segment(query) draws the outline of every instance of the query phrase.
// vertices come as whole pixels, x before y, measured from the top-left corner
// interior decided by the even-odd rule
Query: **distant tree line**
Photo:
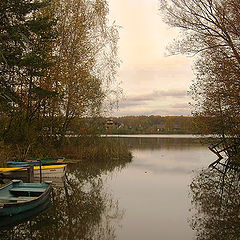
[[[107,102],[113,104],[115,99],[110,97],[118,93],[118,86],[115,79],[115,75],[119,62],[117,55],[118,32],[116,25],[108,25],[108,5],[106,0],[1,0],[0,5],[0,151],[4,146],[8,146],[24,155],[31,149],[37,149],[41,146],[52,145],[56,147],[61,145],[67,132],[75,118],[100,116]]]
[[[185,134],[190,133],[194,133],[193,122],[193,117],[181,116],[156,116],[153,115],[149,116],[127,116],[115,118],[107,118],[103,119],[99,125],[103,127],[101,128],[103,133],[122,134],[147,134],[180,133]]]

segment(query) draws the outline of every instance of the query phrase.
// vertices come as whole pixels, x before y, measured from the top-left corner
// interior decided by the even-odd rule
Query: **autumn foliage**
[[[161,10],[166,23],[181,30],[181,35],[169,48],[170,52],[174,54],[183,53],[191,56],[195,56],[195,73],[196,77],[191,87],[190,92],[193,98],[192,107],[193,105],[193,114],[196,118],[196,125],[199,131],[203,134],[215,134],[221,139],[227,140],[225,136],[240,139],[240,81],[239,77],[240,71],[240,39],[239,35],[240,27],[240,16],[239,9],[240,5],[239,1],[229,0],[230,1],[220,0],[204,0],[200,1],[194,0],[171,0],[169,1],[161,0]]]
[[[118,35],[117,26],[108,24],[108,3],[104,0],[95,1],[89,0],[3,0],[0,4],[0,125],[0,140],[3,144],[12,145],[14,149],[18,149],[24,155],[30,150],[45,144],[49,145],[60,146],[74,118],[98,116],[107,109],[106,102],[113,103],[116,98],[110,98],[119,90],[114,76],[119,63],[117,56],[117,45]]]

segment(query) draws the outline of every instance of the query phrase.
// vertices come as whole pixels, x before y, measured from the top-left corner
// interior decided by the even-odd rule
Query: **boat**
[[[56,165],[63,165],[63,163],[61,162],[43,162],[37,161],[25,162],[21,162],[9,161],[8,160],[7,165],[9,168],[14,167],[21,167],[34,166],[38,166],[43,165],[41,166]]]
[[[25,162],[29,162],[40,161],[43,163],[63,163],[65,161],[65,157],[58,157],[54,158],[38,158],[26,159]]]
[[[0,189],[0,217],[8,216],[12,216],[25,213],[24,212],[30,211],[38,207],[48,201],[50,197],[52,189],[51,182],[37,183],[24,183],[20,180],[12,180],[12,182],[5,186]]]
[[[63,164],[63,163],[65,159],[64,157],[58,157],[56,158],[41,158],[31,159],[27,159],[24,161],[19,162],[15,161],[8,161],[7,164],[8,167],[20,167],[29,165],[40,166],[40,164],[44,166],[47,165],[59,165]]]
[[[53,165],[43,166],[41,167],[42,171],[42,177],[45,178],[49,178],[47,177],[54,178],[63,177],[65,173],[67,165],[65,164],[61,164],[63,165]],[[40,178],[40,167],[38,166],[34,166],[34,177],[38,178],[39,176]]]
[[[48,178],[63,177],[65,173],[67,165],[65,164],[61,164],[63,165],[56,165],[38,166],[34,166],[34,177],[39,178],[40,176],[40,169],[41,167],[42,177],[43,178]],[[27,171],[27,170],[26,166],[22,166],[20,167],[1,168],[0,169],[0,174],[2,177],[3,178],[16,178],[21,177],[19,178],[26,177]]]
[[[27,211],[11,216],[0,216],[0,230],[5,230],[13,227],[17,225],[31,220],[43,212],[47,211],[52,205],[50,196],[44,203],[38,206],[37,207]]]

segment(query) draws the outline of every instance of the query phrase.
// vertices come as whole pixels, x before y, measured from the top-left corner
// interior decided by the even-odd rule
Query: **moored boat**
[[[57,165],[62,165],[65,163],[59,162],[41,162],[40,164],[40,161],[24,162],[17,162],[13,161],[9,161],[8,160],[7,165],[9,168],[14,167],[21,167],[34,166],[38,166],[43,165],[41,166]]]
[[[38,166],[40,166],[40,164],[44,166],[47,165],[60,165],[65,163],[63,163],[65,159],[64,157],[58,157],[56,158],[41,158],[31,159],[27,159],[24,161],[19,162],[15,161],[8,161],[7,163],[8,167],[21,167],[29,165]]]
[[[52,188],[50,182],[38,183],[24,183],[20,180],[14,180],[6,186],[0,188],[0,217],[7,216],[11,216],[23,213],[34,209],[45,203],[47,201],[49,201],[50,195]]]
[[[67,164],[63,164],[61,165],[53,165],[41,166],[42,177],[44,178],[48,178],[63,177],[65,173]],[[8,177],[12,178],[12,177],[16,178],[20,177],[21,178],[25,176],[26,176],[27,170],[26,166],[22,167],[18,167],[4,168],[0,168],[0,175],[2,175],[2,177]],[[40,177],[40,166],[34,166],[34,177]]]
[[[63,163],[65,159],[65,157],[58,157],[54,158],[43,158],[27,159],[24,161],[29,162],[40,161],[40,159],[42,163]]]
[[[63,177],[65,173],[67,165],[65,164],[61,164],[63,165],[53,165],[43,166],[41,167],[42,171],[42,177],[45,178],[56,178]],[[34,166],[34,177],[40,177],[40,167],[38,166]]]
[[[51,198],[49,197],[44,203],[40,205],[35,208],[29,210],[15,215],[9,216],[0,216],[0,230],[12,228],[14,226],[19,224],[30,220],[37,216],[43,212],[48,210],[52,205],[51,204]]]

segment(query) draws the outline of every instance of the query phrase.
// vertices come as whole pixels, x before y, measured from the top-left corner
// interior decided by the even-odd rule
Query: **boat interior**
[[[32,184],[19,182],[20,183],[16,183],[10,184],[4,188],[0,189],[0,204],[11,203],[15,203],[24,202],[36,199],[37,198],[46,190],[46,186],[43,186],[38,184],[30,183]]]

